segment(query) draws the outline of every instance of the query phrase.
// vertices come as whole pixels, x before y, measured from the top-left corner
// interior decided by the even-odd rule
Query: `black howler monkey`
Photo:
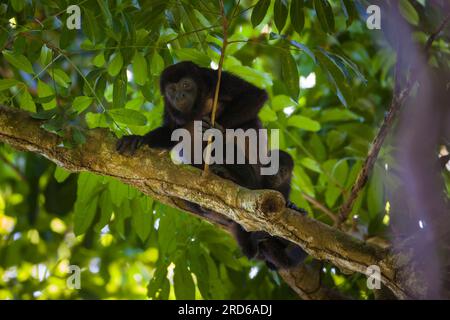
[[[160,82],[160,89],[164,99],[163,125],[143,136],[132,135],[121,138],[117,144],[117,150],[121,153],[132,153],[144,143],[153,148],[172,149],[178,142],[170,140],[172,133],[175,129],[182,128],[188,129],[192,134],[193,121],[203,121],[204,127],[208,128],[211,124],[207,119],[212,110],[213,98],[218,78],[217,71],[207,68],[202,68],[191,62],[181,62],[165,69],[161,75]],[[261,129],[262,125],[258,117],[259,112],[268,97],[266,92],[236,76],[223,71],[219,95],[216,121],[223,129]],[[236,222],[231,229],[244,254],[249,258],[264,260],[271,269],[287,268],[297,265],[307,256],[302,249],[290,242],[281,238],[272,236],[265,232],[247,232]],[[262,176],[259,171],[260,165],[240,164],[212,165],[211,170],[218,175],[231,180],[240,185],[252,189],[273,189],[281,192],[285,198],[288,206],[304,213],[289,202],[289,196],[293,165],[293,161],[290,155],[284,152],[280,151],[279,155],[280,163],[278,174],[271,176]],[[189,208],[202,215],[209,212],[195,204],[190,204]],[[202,168],[204,164],[195,166]]]

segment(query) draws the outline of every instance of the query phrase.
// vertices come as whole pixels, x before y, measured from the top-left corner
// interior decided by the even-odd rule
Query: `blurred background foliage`
[[[125,299],[157,298],[162,299],[295,299],[296,295],[277,275],[262,264],[245,259],[230,236],[206,222],[153,201],[136,190],[110,178],[87,173],[72,174],[37,155],[16,151],[5,145],[0,145],[0,299]],[[387,109],[392,95],[395,54],[380,30],[370,30],[365,26],[367,1],[293,0],[225,0],[225,7],[230,23],[228,48],[223,68],[267,90],[271,98],[259,114],[266,127],[280,129],[281,148],[289,152],[296,161],[291,199],[316,219],[332,224],[331,212],[336,212],[348,194]],[[158,86],[159,75],[165,67],[182,60],[190,60],[204,67],[217,68],[222,40],[219,1],[191,0],[81,0],[81,30],[69,30],[66,25],[70,1],[45,1],[13,0],[0,3],[0,104],[33,112],[33,117],[46,120],[43,128],[65,138],[61,148],[74,148],[84,143],[86,130],[99,127],[108,128],[118,136],[131,133],[143,134],[160,125],[163,105]],[[396,164],[392,159],[393,148],[388,141],[383,149],[369,182],[355,204],[347,231],[362,239],[387,235],[391,204],[385,186],[396,183]],[[401,13],[414,29],[417,42],[424,44],[443,16],[439,1],[402,0],[397,2]],[[361,275],[347,276],[325,263],[322,282],[360,300],[374,297]],[[433,46],[432,64],[448,67],[449,49],[448,36],[436,40]],[[81,267],[81,289],[71,289],[66,286],[69,264]]]

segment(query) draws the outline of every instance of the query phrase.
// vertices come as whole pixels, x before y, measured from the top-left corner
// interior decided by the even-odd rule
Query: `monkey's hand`
[[[118,140],[117,144],[116,145],[116,150],[121,154],[127,154],[134,155],[134,154],[138,148],[142,146],[145,142],[145,138],[144,136],[132,135],[128,135],[130,136],[125,136]]]

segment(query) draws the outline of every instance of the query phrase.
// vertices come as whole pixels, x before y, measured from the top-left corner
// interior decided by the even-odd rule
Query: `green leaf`
[[[351,83],[352,77],[351,73],[352,73],[358,77],[360,81],[361,81],[365,84],[367,83],[367,79],[364,76],[359,70],[357,66],[357,65],[347,58],[343,56],[338,55],[325,50],[321,48],[318,49],[331,60],[342,73],[349,84]]]
[[[86,79],[83,83],[83,94],[87,96],[94,95],[93,89],[95,92],[94,86],[96,79],[100,77],[102,75],[103,71],[102,69],[98,69],[94,68],[95,69],[91,71],[86,75],[85,79]]]
[[[305,22],[304,7],[304,0],[295,0],[291,2],[290,14],[291,22],[291,23],[295,31],[300,34],[302,31],[304,27]]]
[[[79,235],[85,233],[91,225],[94,219],[97,210],[98,194],[99,190],[101,190],[102,186],[100,178],[92,174],[86,173],[81,173],[78,178],[77,199],[74,209],[74,231],[76,235]]]
[[[100,232],[110,221],[112,216],[113,210],[113,205],[111,197],[109,190],[106,190],[101,193],[99,199],[100,217],[98,221],[95,225],[94,228],[97,232]]]
[[[2,91],[10,88],[21,83],[21,82],[15,79],[0,79],[0,91]]]
[[[152,206],[148,204],[144,207],[142,204],[143,201],[152,201],[147,199],[147,197],[142,197],[140,198],[136,198],[131,201],[132,217],[132,224],[134,229],[143,243],[148,238],[153,227],[152,215],[151,208]]]
[[[80,235],[86,232],[92,223],[96,213],[97,207],[98,197],[94,197],[92,200],[86,203],[77,201],[74,208],[74,231],[75,235]]]
[[[108,27],[112,28],[113,26],[113,20],[108,4],[109,1],[107,0],[97,0],[97,2],[100,8],[105,21]]]
[[[157,294],[161,294],[161,289],[163,288],[164,284],[164,283],[168,281],[167,276],[167,270],[168,266],[167,265],[163,265],[159,263],[158,267],[157,267],[153,276],[147,288],[148,290],[148,296],[153,299],[160,298],[162,298]]]
[[[42,128],[47,131],[55,134],[60,136],[64,136],[64,133],[62,132],[63,128],[63,124],[61,120],[61,118],[53,118],[55,119],[51,119],[40,126]]]
[[[321,115],[320,122],[327,122],[342,121],[359,120],[360,118],[358,115],[347,109],[333,108],[331,109],[326,109],[321,112]]]
[[[277,114],[267,105],[264,105],[262,109],[260,110],[259,115],[261,121],[266,122],[273,122],[278,120]]]
[[[127,199],[128,191],[128,186],[121,182],[115,179],[111,179],[108,185],[109,191],[111,195],[112,202],[115,206],[119,207],[122,205],[123,201]]]
[[[287,0],[275,0],[274,9],[274,21],[279,33],[281,33],[281,32],[284,27],[285,26],[288,14],[288,5]]]
[[[315,197],[315,193],[314,186],[310,178],[302,167],[298,165],[297,164],[294,168],[293,175],[293,183],[294,187],[298,188],[310,196]]]
[[[28,59],[23,55],[22,54],[12,53],[6,50],[3,50],[2,52],[5,59],[12,65],[18,69],[26,72],[31,74],[35,74],[33,70],[32,65]]]
[[[328,132],[326,141],[327,145],[331,151],[336,150],[344,143],[348,135],[344,132],[339,131],[335,130],[330,130],[332,131]]]
[[[198,288],[202,295],[204,299],[213,299],[216,295],[213,296],[210,291],[210,286],[208,264],[205,255],[209,254],[201,246],[195,245],[188,248],[189,252],[190,270],[196,275],[197,283]]]
[[[39,60],[39,62],[43,68],[47,66],[51,63],[52,59],[52,51],[44,44],[41,49]]]
[[[344,185],[347,178],[348,172],[349,170],[347,161],[341,161],[335,162],[334,160],[330,162],[327,162],[326,168],[328,171],[331,167],[327,165],[334,163],[334,164],[331,168],[330,172],[334,179],[328,183],[327,189],[325,193],[325,201],[328,207],[333,207],[339,197],[342,193],[342,190],[336,185],[335,181],[339,183],[340,185]]]
[[[62,70],[58,68],[56,68],[49,71],[47,72],[49,73],[51,77],[53,77],[56,82],[60,85],[65,88],[67,88],[70,86],[71,82],[71,78]]]
[[[288,107],[292,107],[292,106],[296,107],[297,106],[297,102],[296,102],[291,98],[285,95],[276,95],[272,100],[272,109],[275,111],[280,111]]]
[[[195,286],[190,272],[187,267],[185,260],[180,258],[175,261],[174,278],[173,276],[175,296],[177,300],[191,300],[195,298]]]
[[[122,55],[120,51],[117,51],[111,60],[107,69],[110,76],[111,75],[113,77],[117,76],[121,70],[123,66],[123,59]]]
[[[126,99],[127,95],[127,79],[126,70],[122,70],[121,76],[116,77],[113,88],[113,108],[122,108],[125,104]]]
[[[96,42],[97,35],[98,33],[96,28],[98,28],[99,27],[96,19],[94,15],[90,10],[85,7],[83,7],[84,15],[83,13],[82,20],[82,29],[87,38],[93,43],[95,44]]]
[[[108,111],[109,115],[116,121],[123,124],[130,125],[138,126],[142,126],[146,125],[147,121],[147,118],[141,113],[137,111],[129,109],[125,109],[124,108],[120,109],[113,109]]]
[[[104,96],[107,82],[106,78],[107,76],[106,72],[105,74],[100,75],[95,84],[94,90],[95,92],[95,94],[98,99],[102,99]]]
[[[55,94],[55,93],[52,87],[51,87],[45,83],[39,80],[38,81],[37,90],[38,96],[39,98],[52,97],[53,97],[50,101],[46,103],[42,103],[44,110],[48,110],[52,109],[56,107],[56,99],[54,98]]]
[[[322,171],[320,167],[320,164],[315,160],[311,158],[305,157],[300,160],[300,164],[305,167],[313,171],[318,173],[322,173]]]
[[[272,79],[270,75],[264,72],[245,66],[234,65],[227,70],[234,74],[239,75],[239,77],[259,87],[266,88],[272,86]]]
[[[138,97],[128,101],[125,105],[126,110],[127,109],[140,110],[141,106],[143,105],[145,101],[144,97],[140,96]]]
[[[155,76],[160,76],[160,75],[164,69],[164,60],[158,52],[154,52],[151,59],[151,65],[150,70],[151,68],[151,74]]]
[[[133,69],[133,73],[135,82],[139,85],[144,85],[147,80],[147,62],[143,55],[140,52],[136,51],[136,52],[133,59],[133,65],[132,63]]]
[[[113,222],[115,222],[113,224],[114,228],[121,238],[125,240],[127,236],[126,231],[127,233],[126,225],[127,221],[132,215],[128,200],[122,203],[122,204],[119,209],[114,210],[115,216],[116,217]]]
[[[319,21],[323,31],[327,33],[331,33],[334,32],[335,24],[332,8],[328,0],[314,0],[314,7]]]
[[[11,0],[10,2],[15,12],[20,12],[24,9],[26,2],[25,0]]]
[[[400,12],[403,17],[412,25],[417,26],[419,23],[419,15],[418,13],[412,4],[407,0],[400,0],[398,3]]]
[[[193,12],[198,21],[202,26],[206,27],[210,27],[211,25],[211,24],[208,20],[201,12],[196,9],[193,9]]]
[[[72,106],[73,110],[77,112],[79,114],[86,110],[91,104],[93,102],[93,98],[85,96],[79,96],[75,98],[72,104]]]
[[[22,90],[20,95],[19,96],[19,104],[21,109],[32,112],[36,112],[36,106],[34,102],[32,97],[26,88]]]
[[[101,67],[105,64],[106,60],[105,62],[104,52],[101,52],[95,56],[93,60],[93,65],[100,68]]]
[[[54,173],[54,177],[57,182],[60,183],[64,182],[69,176],[70,176],[71,172],[64,169],[64,168],[57,166]]]
[[[309,131],[315,132],[320,131],[321,127],[320,123],[304,116],[298,115],[294,115],[289,118],[287,123],[289,127],[290,126]]]
[[[281,73],[282,79],[288,89],[289,93],[294,100],[298,100],[299,90],[300,92],[299,85],[299,75],[297,65],[295,59],[289,51],[281,53],[281,61],[284,61],[281,65]]]
[[[201,66],[205,67],[209,67],[211,61],[207,54],[203,53],[196,49],[188,48],[184,48],[180,49],[174,50],[175,55],[182,61],[191,61]]]
[[[322,52],[322,50],[318,50],[316,56],[321,66],[328,76],[328,79],[334,86],[336,94],[344,106],[348,107],[348,103],[351,97],[350,89],[342,71],[330,57]]]
[[[98,128],[107,128],[109,127],[109,123],[107,118],[105,114],[103,113],[96,113],[88,112],[85,117],[86,121],[87,124],[89,129]]]
[[[48,120],[54,117],[57,113],[57,109],[55,107],[54,109],[48,110],[44,110],[37,113],[31,114],[31,117],[35,119],[44,120]]]
[[[358,19],[359,17],[357,9],[354,0],[341,0],[342,7],[344,11],[344,13],[347,18],[347,27],[351,25],[353,22],[353,21]]]
[[[222,243],[210,243],[208,246],[213,257],[228,267],[229,267],[239,272],[240,266],[236,258],[236,257],[230,249],[230,247]]]
[[[251,21],[253,26],[254,27],[258,26],[263,20],[267,13],[271,1],[269,0],[259,0],[258,2],[253,9],[251,17]]]
[[[300,49],[306,53],[314,62],[315,64],[316,62],[316,58],[313,52],[305,45],[298,42],[294,40],[289,40],[290,43],[294,46]]]

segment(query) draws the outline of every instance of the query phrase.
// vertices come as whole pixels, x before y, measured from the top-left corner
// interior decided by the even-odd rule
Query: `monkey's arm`
[[[144,136],[134,135],[125,136],[118,140],[116,147],[117,151],[121,154],[126,153],[134,154],[136,150],[140,147],[145,144],[152,148],[158,148],[162,149],[169,150],[176,144],[176,141],[171,141],[172,128],[163,126],[151,131]]]
[[[240,78],[228,73],[224,73],[221,86],[220,97],[223,102],[224,100],[224,109],[220,117],[219,123],[226,128],[234,128],[250,121],[258,118],[258,114],[261,109],[268,98],[266,91],[258,88]]]

